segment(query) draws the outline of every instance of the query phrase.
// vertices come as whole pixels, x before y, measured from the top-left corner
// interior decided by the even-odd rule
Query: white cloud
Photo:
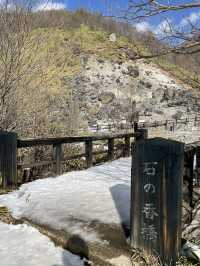
[[[188,16],[182,19],[180,23],[180,26],[184,27],[188,25],[190,23],[195,24],[199,19],[200,21],[200,11],[198,12],[193,12]]]
[[[54,2],[49,2],[45,3],[42,3],[35,7],[34,10],[35,11],[40,11],[45,10],[43,11],[54,10],[61,10],[66,8],[66,5],[62,3],[56,2],[52,3]]]
[[[142,22],[134,24],[134,25],[136,28],[138,32],[145,32],[151,30],[152,30],[152,26],[147,22],[143,21],[145,22]]]
[[[171,29],[170,25],[174,22],[170,19],[165,19],[167,20],[163,20],[155,29],[154,27],[154,33],[157,35],[164,35],[169,34],[171,33]]]
[[[162,21],[156,26],[152,25],[148,22],[141,22],[133,25],[136,27],[136,28],[138,32],[145,32],[150,31],[157,35],[163,35],[171,32],[170,25],[173,21],[171,19],[167,19]]]

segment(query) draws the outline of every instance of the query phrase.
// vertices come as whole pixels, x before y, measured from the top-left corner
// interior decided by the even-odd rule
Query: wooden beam
[[[155,138],[136,142],[133,153],[131,191],[131,246],[134,248],[143,250],[146,254],[158,256],[160,257],[164,265],[168,265],[175,266],[177,257],[179,256],[181,243],[181,217],[182,195],[182,180],[184,156],[184,144],[179,142],[159,138]]]
[[[17,185],[17,134],[15,133],[5,132],[1,132],[0,135],[0,187],[6,188],[7,187],[12,186],[10,187]]]
[[[85,146],[86,162],[86,167],[88,168],[92,166],[93,164],[93,143],[91,138],[90,140],[86,140],[85,142]]]
[[[18,139],[18,140],[17,144],[18,148],[23,148],[36,146],[51,145],[55,145],[65,143],[79,143],[91,140],[93,141],[104,140],[111,138],[121,139],[125,137],[125,136],[136,137],[140,136],[141,133],[140,132],[137,132],[133,133],[127,133],[109,134],[105,134],[93,136],[80,136],[70,137],[52,138],[48,138],[28,139],[24,140]]]
[[[108,160],[113,160],[114,158],[114,138],[109,138],[108,141]]]
[[[58,175],[62,174],[62,161],[63,157],[62,150],[62,144],[56,144],[54,145],[53,146],[53,159],[55,163],[54,172]]]
[[[124,140],[125,141],[124,146],[124,152],[123,156],[125,157],[129,157],[130,155],[130,137],[125,137]]]

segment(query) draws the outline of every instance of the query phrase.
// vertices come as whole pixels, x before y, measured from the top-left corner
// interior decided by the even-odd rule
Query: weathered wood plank
[[[9,186],[15,186],[17,183],[17,133],[0,132],[0,187],[1,185],[4,189],[5,188]]]
[[[94,141],[102,140],[106,140],[110,138],[114,138],[118,139],[126,137],[124,136],[136,137],[140,135],[141,134],[136,132],[134,133],[129,133],[111,134],[107,134],[92,136],[82,136],[68,137],[54,138],[30,139],[22,140],[18,139],[18,143],[17,144],[18,148],[23,148],[37,146],[50,145],[54,145],[64,143],[79,143],[91,140]]]
[[[53,166],[54,161],[52,160],[50,161],[46,161],[36,162],[30,163],[32,162],[28,163],[18,163],[17,166],[18,169],[30,168],[35,167],[40,167],[44,166],[44,167],[52,164]]]
[[[148,138],[148,129],[144,128],[140,129],[137,130],[138,136],[135,137],[135,140],[138,141],[142,141]]]
[[[113,160],[114,158],[114,138],[109,138],[108,141],[108,160]]]
[[[93,164],[93,144],[92,140],[89,140],[85,141],[85,146],[86,162],[86,167],[88,168],[92,166]]]
[[[125,137],[124,142],[125,140],[124,147],[124,151],[123,156],[125,157],[129,157],[130,155],[130,145],[131,147],[130,140],[132,138],[128,137]]]
[[[63,156],[62,149],[62,144],[55,144],[53,147],[53,159],[55,162],[54,172],[58,175],[62,173],[62,160]]]
[[[156,138],[137,142],[134,147],[133,154],[132,170],[131,193],[131,247],[138,248],[143,250],[148,254],[159,255],[165,265],[176,265],[176,260],[180,252],[181,232],[181,214],[182,192],[182,179],[184,156],[184,144],[175,141],[167,140],[160,138]]]

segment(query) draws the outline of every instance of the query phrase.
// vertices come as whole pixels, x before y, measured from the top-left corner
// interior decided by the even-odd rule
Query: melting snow
[[[87,170],[70,172],[55,178],[50,178],[38,180],[21,186],[19,190],[8,194],[0,196],[0,205],[6,206],[11,210],[12,214],[15,218],[26,218],[36,223],[47,225],[54,229],[63,229],[75,234],[81,235],[85,240],[94,241],[99,241],[98,236],[95,232],[90,229],[86,229],[85,225],[93,221],[96,221],[109,224],[119,224],[122,222],[128,226],[129,222],[130,190],[131,166],[131,158],[123,158],[115,161],[106,163],[102,165],[93,167]]]
[[[84,265],[80,258],[61,248],[54,245],[46,236],[42,235],[39,231],[32,227],[24,224],[22,225],[10,225],[0,222],[0,265],[3,266],[40,266],[82,266]]]

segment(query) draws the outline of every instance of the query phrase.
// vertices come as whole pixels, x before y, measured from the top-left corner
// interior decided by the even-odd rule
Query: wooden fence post
[[[85,142],[85,146],[86,162],[86,167],[88,168],[92,166],[93,164],[93,146],[92,139],[88,139],[90,140],[86,140]]]
[[[130,155],[130,137],[128,137],[126,136],[124,140],[125,140],[124,147],[124,152],[123,156],[125,157],[129,157]]]
[[[114,158],[114,138],[109,138],[108,141],[108,160],[113,160]]]
[[[139,126],[138,123],[139,122],[134,122],[133,126],[134,128],[134,132],[136,132],[137,131]]]
[[[0,132],[0,187],[6,188],[9,186],[13,186],[17,185],[17,135],[16,133],[4,132]]]
[[[167,131],[168,127],[168,120],[166,120],[165,128]]]
[[[55,162],[54,172],[58,175],[62,174],[62,161],[63,157],[62,150],[62,144],[54,144],[53,147],[53,159]]]
[[[142,141],[148,138],[148,129],[144,128],[140,129],[139,128],[136,132],[141,134],[136,137],[136,142],[141,141]]]
[[[155,138],[136,142],[133,152],[132,170],[131,191],[131,247],[141,249],[148,255],[154,255],[160,257],[164,265],[176,265],[176,260],[180,252],[181,238],[181,216],[182,194],[182,177],[184,157],[184,144],[179,142],[159,138]]]

